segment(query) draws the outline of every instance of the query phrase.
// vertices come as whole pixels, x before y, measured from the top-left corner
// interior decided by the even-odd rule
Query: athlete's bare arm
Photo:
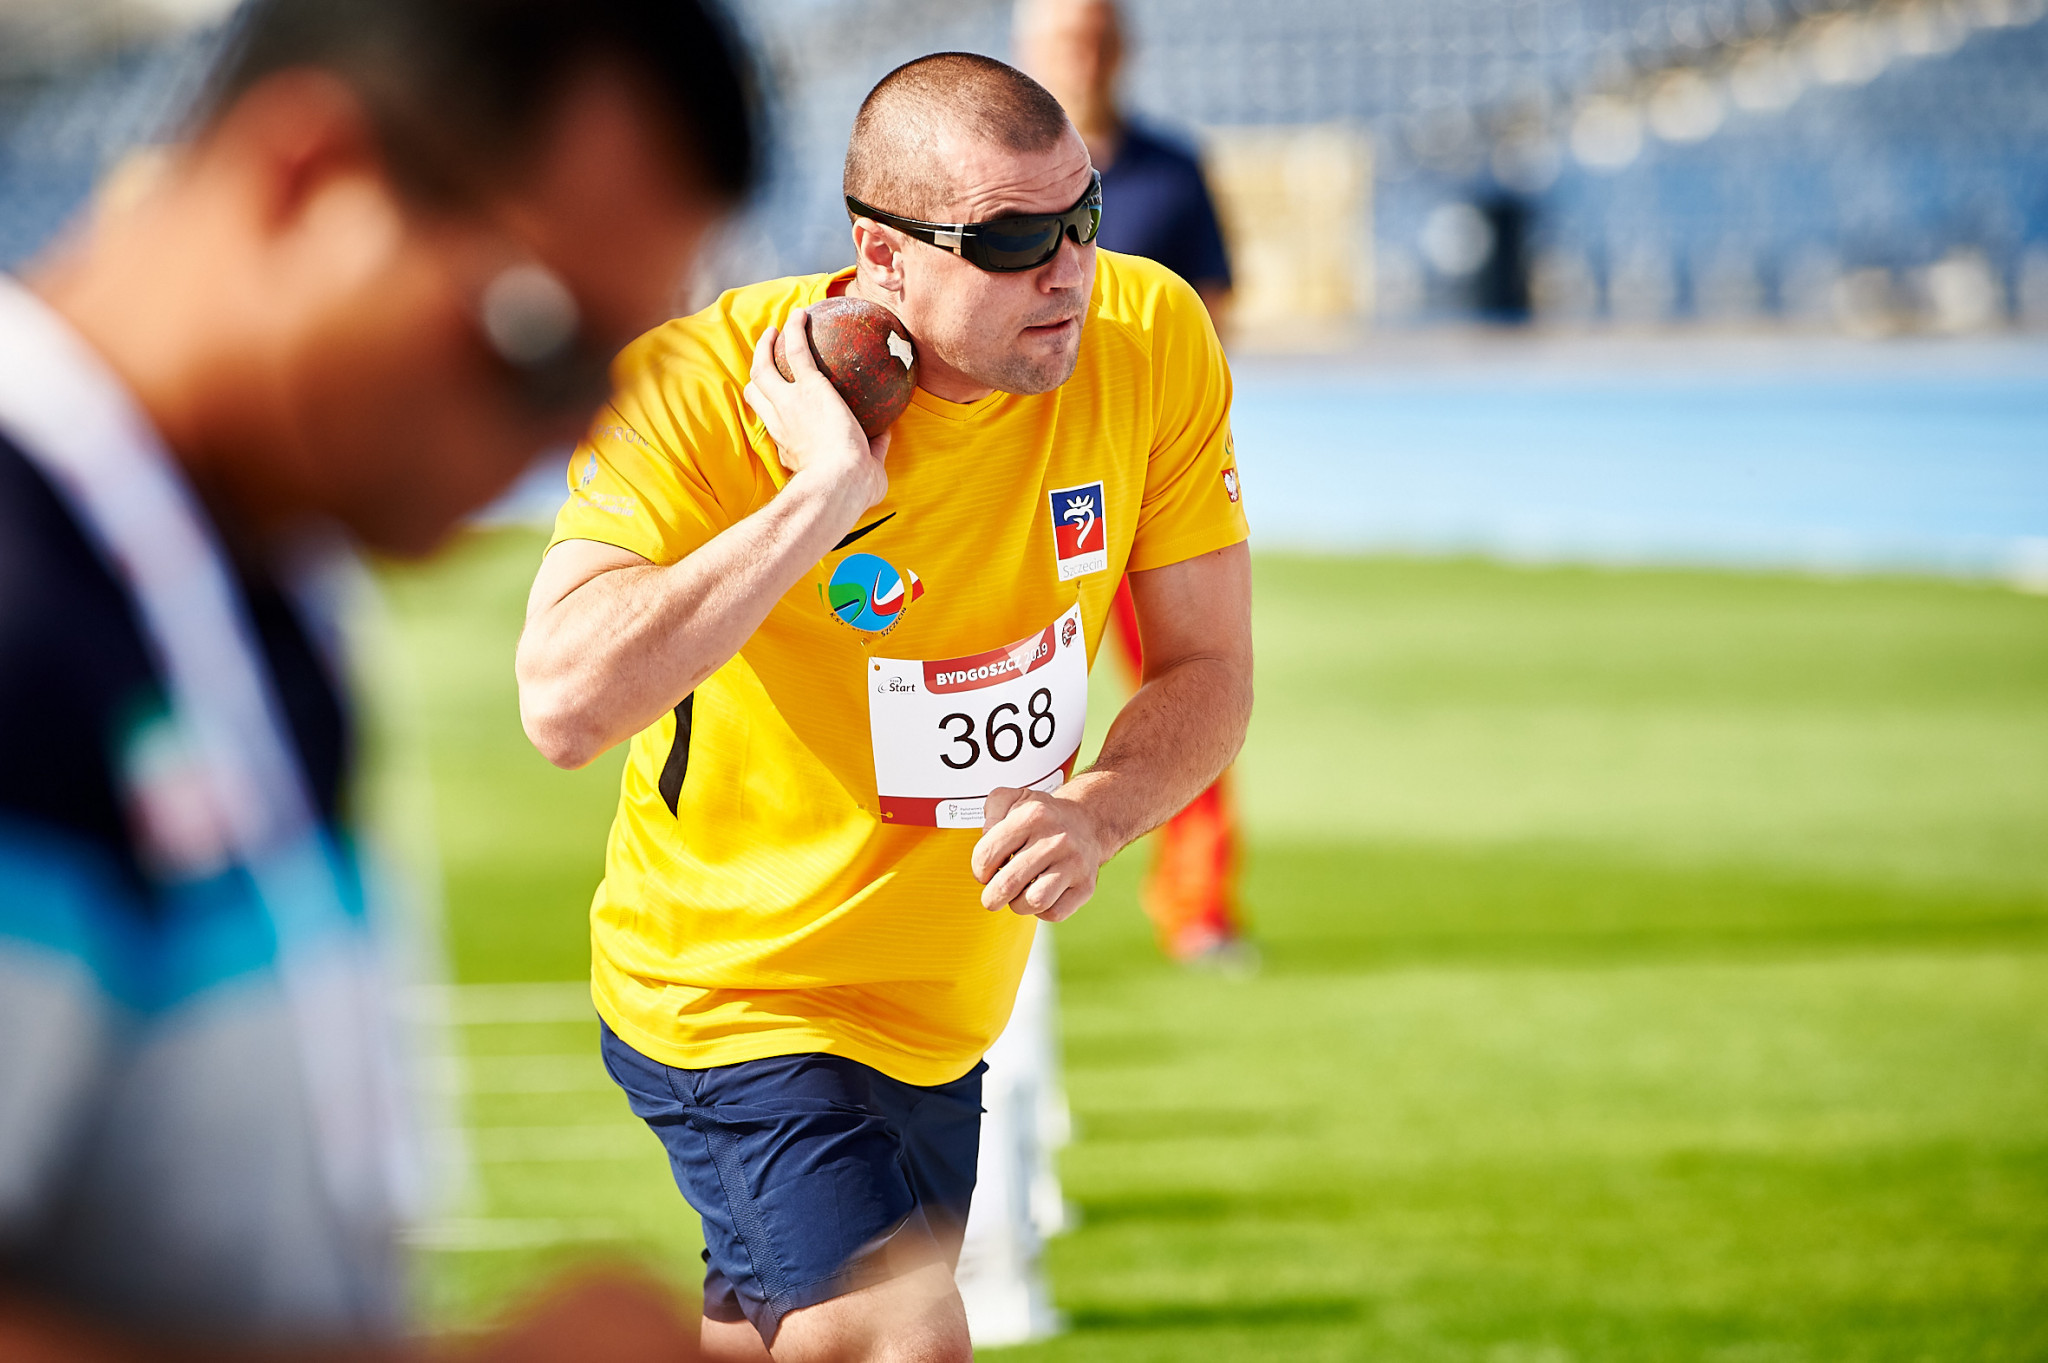
[[[1249,549],[1244,543],[1177,564],[1129,574],[1142,635],[1145,670],[1142,685],[1115,719],[1096,763],[1053,794],[1000,787],[986,801],[987,827],[972,856],[972,873],[986,886],[981,901],[990,910],[1004,907],[1056,922],[1072,914],[1092,897],[1099,868],[1118,851],[1180,810],[1228,765],[1242,745],[1253,703]]]
[[[771,327],[757,346],[745,396],[774,439],[791,479],[767,505],[675,564],[658,566],[630,551],[590,541],[566,540],[547,555],[533,585],[516,660],[523,725],[538,750],[559,767],[578,768],[655,721],[739,651],[778,601],[886,492],[887,433],[869,442],[803,343],[787,347],[795,381],[782,381],[771,359],[775,331]],[[808,319],[801,309],[789,321],[801,333]]]

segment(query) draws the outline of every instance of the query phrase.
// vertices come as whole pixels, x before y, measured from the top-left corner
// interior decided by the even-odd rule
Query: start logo
[[[1054,490],[1049,493],[1050,514],[1053,527],[1058,578],[1063,581],[1104,570],[1108,567],[1106,513],[1103,482],[1096,481],[1088,484]]]

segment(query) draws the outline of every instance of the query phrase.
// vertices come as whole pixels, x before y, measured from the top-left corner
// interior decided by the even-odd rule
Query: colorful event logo
[[[826,592],[828,606],[843,622],[865,631],[877,632],[889,630],[897,623],[904,607],[921,596],[925,588],[914,572],[900,570],[885,560],[869,553],[850,554],[835,568]]]

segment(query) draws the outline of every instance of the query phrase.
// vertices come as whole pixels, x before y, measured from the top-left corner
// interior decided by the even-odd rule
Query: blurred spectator
[[[1123,56],[1122,24],[1112,0],[1018,0],[1015,41],[1019,64],[1058,98],[1088,146],[1095,167],[1103,175],[1105,212],[1098,241],[1103,248],[1147,257],[1167,266],[1194,286],[1213,316],[1218,317],[1231,287],[1230,271],[1216,211],[1195,154],[1125,115],[1117,104],[1117,83]]]
[[[105,198],[93,222],[19,282],[0,276],[0,1356],[11,1358],[304,1357],[310,1346],[349,1346],[351,1358],[405,1354],[399,1230],[415,1183],[374,930],[376,896],[351,834],[349,710],[314,581],[342,538],[398,555],[426,552],[544,450],[579,436],[604,391],[611,353],[665,315],[702,234],[755,178],[754,98],[724,23],[693,0],[261,0],[240,14],[187,141]],[[530,1322],[473,1345],[478,1356],[527,1359],[682,1356],[688,1341],[664,1296],[612,1277],[565,1289]]]
[[[1148,257],[1169,267],[1193,285],[1218,324],[1230,290],[1230,272],[1216,212],[1195,154],[1129,120],[1118,107],[1116,87],[1124,49],[1121,19],[1113,0],[1018,0],[1015,43],[1020,65],[1058,98],[1086,143],[1103,180],[1105,209],[1098,241],[1104,248]],[[1165,951],[1176,960],[1243,962],[1249,957],[1236,895],[1239,840],[1227,772],[1159,832],[1140,899]],[[1143,651],[1127,582],[1118,591],[1110,632],[1133,677],[1143,676]]]

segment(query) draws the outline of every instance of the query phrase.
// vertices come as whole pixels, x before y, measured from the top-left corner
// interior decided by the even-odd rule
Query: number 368
[[[951,769],[964,770],[977,764],[985,752],[999,763],[1014,760],[1023,750],[1027,742],[1034,748],[1043,749],[1052,742],[1057,730],[1051,690],[1041,687],[1031,694],[1023,711],[1009,701],[995,706],[978,725],[974,717],[961,711],[945,715],[937,726],[949,736],[953,750],[940,753],[940,760]]]

